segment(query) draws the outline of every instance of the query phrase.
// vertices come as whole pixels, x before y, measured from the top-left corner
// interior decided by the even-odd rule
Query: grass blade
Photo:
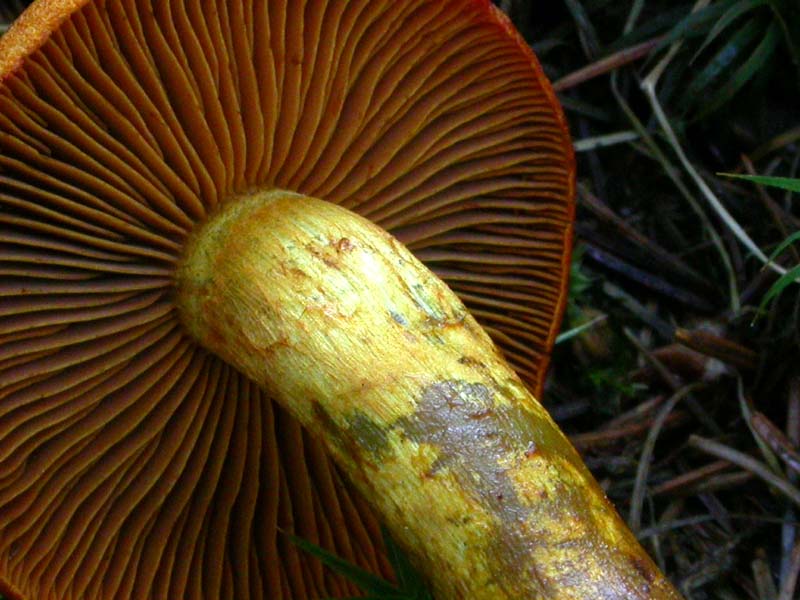
[[[800,179],[796,178],[777,177],[756,175],[745,175],[730,173],[717,173],[721,176],[749,181],[757,184],[779,188],[787,191],[800,193]]]
[[[693,79],[687,88],[681,100],[681,105],[688,106],[724,72],[732,66],[738,57],[742,55],[760,35],[760,25],[755,21],[747,21],[713,56]]]
[[[766,34],[747,60],[740,66],[729,80],[716,92],[707,105],[703,108],[697,117],[703,117],[718,109],[726,103],[749,81],[758,73],[771,57],[780,39],[780,27],[777,23],[773,22],[768,29]]]
[[[576,24],[582,45],[589,56],[593,57],[598,54],[600,46],[598,39],[597,33],[582,3],[577,0],[565,0],[565,3],[573,18]]]
[[[384,542],[390,562],[393,568],[404,597],[410,600],[434,600],[427,589],[426,583],[409,561],[405,554],[396,544],[391,538],[385,530],[384,532]]]
[[[704,26],[719,19],[732,5],[736,0],[730,0],[721,2],[713,3],[706,7],[692,12],[682,19],[671,29],[662,43],[659,49],[663,49],[675,42],[695,35],[699,35],[703,30]]]
[[[608,52],[618,51],[654,37],[662,33],[671,31],[681,21],[686,17],[686,6],[680,6],[663,10],[635,28],[619,37],[611,44],[604,49]]]
[[[388,600],[398,600],[405,598],[396,587],[383,579],[365,570],[306,540],[290,534],[286,534],[292,542],[302,550],[315,557],[327,567],[357,585],[369,594]]]
[[[759,311],[763,310],[773,299],[778,297],[786,288],[800,278],[800,265],[797,265],[779,278],[770,288],[764,296],[759,307]]]
[[[385,529],[383,535],[388,557],[398,581],[399,587],[343,559],[311,542],[290,534],[286,534],[293,543],[310,555],[315,557],[327,567],[358,586],[368,594],[362,600],[433,600],[425,581],[412,565],[401,549],[393,541]]]
[[[556,339],[555,344],[560,344],[578,336],[585,331],[606,320],[607,319],[606,315],[600,315],[587,322],[572,328],[559,334]]]
[[[773,252],[770,256],[770,259],[773,260],[776,258],[790,246],[794,243],[800,240],[800,231],[798,231],[786,238]]]
[[[795,0],[767,0],[774,13],[776,19],[780,25],[787,46],[793,62],[798,69],[800,69],[800,28],[797,23],[800,23],[800,4]]]
[[[736,21],[742,15],[759,7],[764,5],[766,0],[739,0],[725,12],[719,20],[714,25],[704,41],[693,57],[692,62],[726,29]]]

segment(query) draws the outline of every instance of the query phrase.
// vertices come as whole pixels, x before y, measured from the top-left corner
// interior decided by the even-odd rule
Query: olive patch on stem
[[[352,412],[345,418],[346,426],[341,427],[319,402],[312,402],[312,408],[319,426],[328,438],[339,450],[359,463],[363,463],[367,459],[375,461],[382,459],[389,448],[388,430],[379,424],[371,420],[367,414],[359,411]]]

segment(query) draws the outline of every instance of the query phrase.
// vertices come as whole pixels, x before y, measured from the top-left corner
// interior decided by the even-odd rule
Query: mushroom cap
[[[11,598],[298,598],[353,594],[355,590],[295,548],[281,531],[297,534],[377,573],[388,573],[378,526],[363,501],[347,487],[317,442],[252,383],[197,345],[184,331],[172,303],[172,276],[186,237],[219,203],[252,188],[279,187],[342,204],[391,231],[457,292],[536,394],[540,392],[549,354],[565,303],[573,210],[574,160],[563,115],[534,55],[507,20],[488,0],[321,0],[137,1],[37,0],[0,42],[0,592]]]

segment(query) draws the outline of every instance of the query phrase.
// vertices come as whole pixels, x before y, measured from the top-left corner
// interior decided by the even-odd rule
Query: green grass
[[[759,306],[758,313],[764,314],[769,304],[777,300],[784,291],[791,285],[800,283],[800,263],[786,269],[771,286],[764,295]],[[722,176],[738,179],[795,193],[800,193],[800,178],[794,178],[748,175],[742,175],[726,173],[721,173]],[[787,236],[769,256],[770,261],[774,261],[795,244],[800,243],[800,230]]]
[[[289,535],[292,542],[305,552],[321,561],[325,566],[356,585],[367,594],[366,598],[372,600],[433,600],[432,596],[427,589],[424,580],[413,567],[406,556],[393,541],[386,531],[384,531],[384,542],[389,560],[397,579],[396,585],[371,573],[304,539]]]
[[[743,180],[762,185],[770,186],[792,192],[800,193],[800,179],[796,178],[778,177],[751,175],[743,175],[731,173],[720,173],[721,176]]]

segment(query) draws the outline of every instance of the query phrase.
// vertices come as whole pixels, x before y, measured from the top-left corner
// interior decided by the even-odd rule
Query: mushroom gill
[[[341,204],[391,231],[452,287],[505,353],[510,363],[538,394],[563,305],[572,214],[573,160],[564,121],[535,57],[489,0],[232,0],[202,3],[188,0],[38,0],[0,42],[0,592],[11,598],[308,598],[353,594],[356,590],[298,551],[281,531],[308,539],[372,571],[388,574],[377,524],[364,503],[345,484],[319,444],[251,382],[197,345],[183,329],[173,304],[173,275],[188,235],[225,201],[251,189],[283,188]]]

